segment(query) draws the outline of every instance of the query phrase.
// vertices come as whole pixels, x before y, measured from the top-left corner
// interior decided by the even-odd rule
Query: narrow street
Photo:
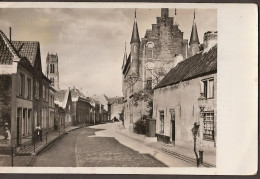
[[[175,166],[179,167],[188,166],[192,167],[192,165],[176,158],[172,158],[165,154],[159,152],[146,146],[146,145],[124,136],[119,134],[116,130],[120,125],[120,123],[109,123],[80,129],[71,132],[67,135],[54,146],[44,153],[36,157],[36,160],[33,166],[64,167],[160,167]]]

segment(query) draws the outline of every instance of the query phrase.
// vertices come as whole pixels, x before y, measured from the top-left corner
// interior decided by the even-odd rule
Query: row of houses
[[[194,11],[193,23],[191,26],[191,31],[190,40],[183,39],[183,33],[179,28],[178,24],[174,21],[174,17],[169,17],[169,8],[161,8],[161,17],[157,17],[157,23],[152,25],[152,29],[147,30],[144,37],[140,41],[136,17],[136,12],[131,39],[131,48],[129,56],[125,51],[122,68],[122,89],[124,96],[124,125],[130,132],[134,132],[134,128],[137,121],[143,119],[143,116],[150,116],[146,123],[147,135],[149,132],[149,137],[157,137],[157,140],[163,142],[184,145],[193,143],[193,137],[192,129],[194,125],[199,126],[199,130],[198,139],[203,146],[206,146],[214,150],[216,145],[217,93],[217,32],[213,31],[205,32],[202,45],[199,41]],[[147,91],[151,91],[151,108],[149,108],[149,99],[143,99]],[[136,95],[140,93],[141,100],[138,101],[136,106]]]
[[[11,40],[11,30],[9,40],[4,33],[0,30],[0,147],[12,146],[16,148],[29,141],[33,138],[36,125],[39,124],[44,132],[48,133],[54,130],[64,130],[68,125],[89,124],[96,124],[108,121],[108,111],[104,110],[102,104],[97,100],[87,97],[75,88],[63,90],[59,88],[58,55],[48,54],[46,60],[47,70],[46,75],[42,72],[42,67],[40,47],[40,43],[35,41],[17,41]]]

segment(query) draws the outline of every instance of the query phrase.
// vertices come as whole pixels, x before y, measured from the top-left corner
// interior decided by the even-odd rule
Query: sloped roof
[[[0,64],[3,65],[12,65],[14,59],[20,60],[20,56],[18,52],[16,50],[12,44],[2,31],[0,29]]]
[[[79,92],[81,91],[75,88],[73,88],[72,87],[71,92],[72,101],[77,101],[79,97],[86,99],[86,96],[81,92]]]
[[[136,17],[136,11],[135,14],[135,18],[133,28],[132,35],[131,39],[130,44],[135,43],[140,43],[140,40],[139,35],[137,22]]]
[[[189,45],[194,44],[200,44],[198,36],[196,24],[194,19],[194,21],[192,27],[192,29],[190,39]]]
[[[113,98],[107,98],[108,103],[111,104],[116,104],[114,103],[119,104],[123,104],[124,102],[124,98],[122,97],[115,97]]]
[[[156,89],[176,84],[182,81],[186,81],[195,78],[209,74],[212,74],[217,72],[217,45],[213,47],[209,50],[210,51],[204,52],[202,51],[181,62],[175,67],[169,71],[169,72],[159,83],[155,88]]]
[[[58,90],[55,94],[55,101],[54,99],[55,104],[59,105],[57,106],[64,108],[62,109],[66,108],[67,103],[69,95],[69,90]]]
[[[13,46],[14,46],[17,51],[22,57],[26,57],[30,62],[32,65],[33,67],[34,65],[37,53],[37,50],[39,46],[39,42],[33,41],[12,41]]]

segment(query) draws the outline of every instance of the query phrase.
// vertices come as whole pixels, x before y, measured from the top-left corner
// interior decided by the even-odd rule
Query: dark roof
[[[116,97],[112,98],[107,98],[109,104],[116,104],[114,103],[119,104],[123,104],[124,102],[124,98],[122,97]]]
[[[169,72],[159,83],[155,88],[155,89],[164,87],[176,84],[182,81],[186,81],[191,79],[210,74],[216,73],[217,71],[217,45],[213,47],[208,51],[203,53],[203,51],[202,51],[187,59],[181,62],[175,67],[169,71]]]
[[[0,29],[0,64],[5,65],[11,65],[13,63],[13,59],[16,58],[20,58],[19,54],[16,50],[12,44],[2,31]]]
[[[30,62],[32,65],[33,67],[35,62],[38,46],[39,48],[39,42],[33,41],[12,41],[13,46],[14,46],[17,51],[22,57],[26,57]]]
[[[194,22],[192,28],[190,39],[189,45],[194,44],[200,44],[198,36],[197,29],[195,21]]]
[[[135,19],[133,27],[132,35],[131,39],[130,44],[135,43],[140,43],[139,32],[138,31],[138,27],[136,19],[136,17],[135,18]],[[134,15],[136,16],[136,14]]]
[[[123,68],[123,74],[125,74],[127,70],[129,65],[130,65],[131,61],[131,53],[129,53],[128,57],[125,64]]]

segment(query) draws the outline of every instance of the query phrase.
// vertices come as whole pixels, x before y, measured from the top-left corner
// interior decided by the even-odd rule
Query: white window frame
[[[214,97],[214,78],[209,78],[201,80],[202,82],[201,88],[201,92],[204,93],[204,97],[208,99],[213,99]],[[212,80],[212,88],[210,88],[210,83]],[[210,92],[210,89],[212,89],[211,92],[211,96],[209,96]]]
[[[212,141],[216,140],[215,139],[215,126],[214,121],[215,123],[214,115],[214,111],[205,111],[203,114],[203,140]]]

